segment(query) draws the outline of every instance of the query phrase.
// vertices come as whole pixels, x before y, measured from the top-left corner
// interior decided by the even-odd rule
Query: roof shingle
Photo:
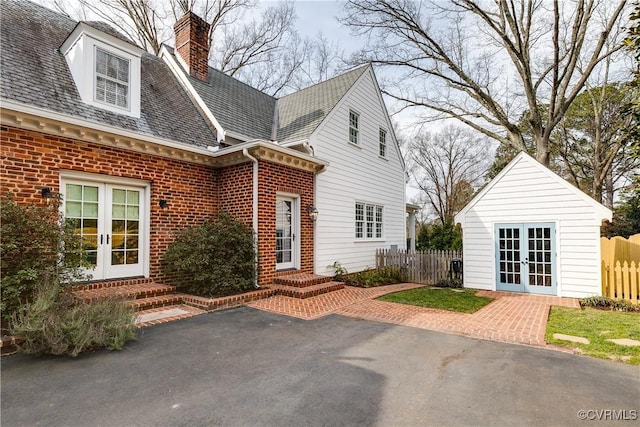
[[[81,99],[65,59],[58,49],[78,23],[65,16],[28,1],[20,0],[2,0],[0,43],[2,47],[0,82],[0,98],[10,100],[152,136],[165,138],[181,143],[202,147],[216,144],[215,135],[207,123],[199,113],[166,64],[158,57],[144,52],[141,59],[141,118],[136,118],[107,111],[84,103]],[[105,30],[104,26],[87,23],[97,29]]]

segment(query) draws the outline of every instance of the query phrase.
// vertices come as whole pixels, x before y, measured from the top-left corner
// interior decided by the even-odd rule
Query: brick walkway
[[[379,296],[397,291],[421,287],[414,284],[401,284],[367,289],[348,287],[342,290],[302,300],[279,296],[253,302],[249,306],[259,309],[309,320],[318,318],[332,313],[351,317],[456,334],[481,339],[538,346],[546,346],[544,337],[548,313],[551,306],[579,307],[578,299],[488,291],[478,291],[478,296],[488,296],[497,299],[473,314],[452,312],[374,300]]]

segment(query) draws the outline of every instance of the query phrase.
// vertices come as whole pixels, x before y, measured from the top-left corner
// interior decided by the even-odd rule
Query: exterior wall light
[[[41,190],[41,194],[42,198],[53,198],[53,194],[51,188],[49,187],[43,187]]]
[[[162,198],[159,202],[159,204],[160,208],[165,209],[167,209],[168,208],[168,204],[167,200],[163,199]]]
[[[317,208],[309,204],[309,205],[306,206],[306,210],[312,222],[314,222],[316,221],[318,216],[318,212]]]

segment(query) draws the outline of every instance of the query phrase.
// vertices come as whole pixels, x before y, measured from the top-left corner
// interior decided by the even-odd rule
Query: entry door
[[[88,260],[92,267],[88,272],[94,280],[139,276],[143,275],[143,267],[144,251],[142,234],[144,213],[144,188],[77,181],[65,181],[62,187],[65,217],[74,223],[76,233],[81,236]]]
[[[541,223],[539,224],[499,224],[495,225],[496,247],[496,262],[497,290],[543,294],[556,295],[556,278],[555,227],[553,223]]]
[[[288,197],[276,196],[276,269],[281,270],[295,268],[295,263],[297,251],[296,233],[297,225],[297,208],[296,199]]]

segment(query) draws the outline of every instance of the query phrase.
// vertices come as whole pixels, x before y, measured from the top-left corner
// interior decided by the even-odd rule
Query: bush
[[[366,288],[379,286],[407,282],[407,277],[406,272],[403,268],[396,266],[389,266],[376,269],[369,269],[361,272],[348,274],[336,275],[336,280],[341,281],[350,286],[362,287]]]
[[[256,275],[256,256],[252,231],[230,215],[223,212],[216,218],[206,220],[202,226],[186,228],[179,233],[176,239],[168,248],[162,260],[164,272],[174,285],[189,293],[207,297],[222,296],[240,293],[253,289]]]
[[[446,288],[463,288],[463,281],[460,279],[451,278],[453,279],[443,279],[439,281],[435,284],[435,287]]]
[[[581,308],[587,307],[591,307],[601,309],[607,309],[615,311],[619,311],[630,312],[640,311],[640,307],[635,305],[630,302],[622,300],[615,300],[609,297],[605,296],[593,296],[591,297],[583,298],[579,301]]]
[[[22,305],[32,300],[36,287],[46,281],[52,281],[66,285],[85,278],[80,267],[87,266],[80,238],[76,235],[72,224],[63,220],[59,208],[59,199],[49,199],[48,204],[37,205],[32,203],[19,205],[8,195],[0,199],[0,268],[2,275],[0,279],[2,323],[4,328]]]
[[[77,356],[81,352],[107,347],[112,350],[121,349],[126,341],[135,338],[135,315],[133,309],[124,304],[121,299],[111,298],[87,303],[79,301],[73,297],[71,293],[63,291],[62,287],[53,283],[39,287],[32,301],[13,314],[11,334],[20,337],[23,341],[18,347],[23,352],[36,355],[45,354]]]

